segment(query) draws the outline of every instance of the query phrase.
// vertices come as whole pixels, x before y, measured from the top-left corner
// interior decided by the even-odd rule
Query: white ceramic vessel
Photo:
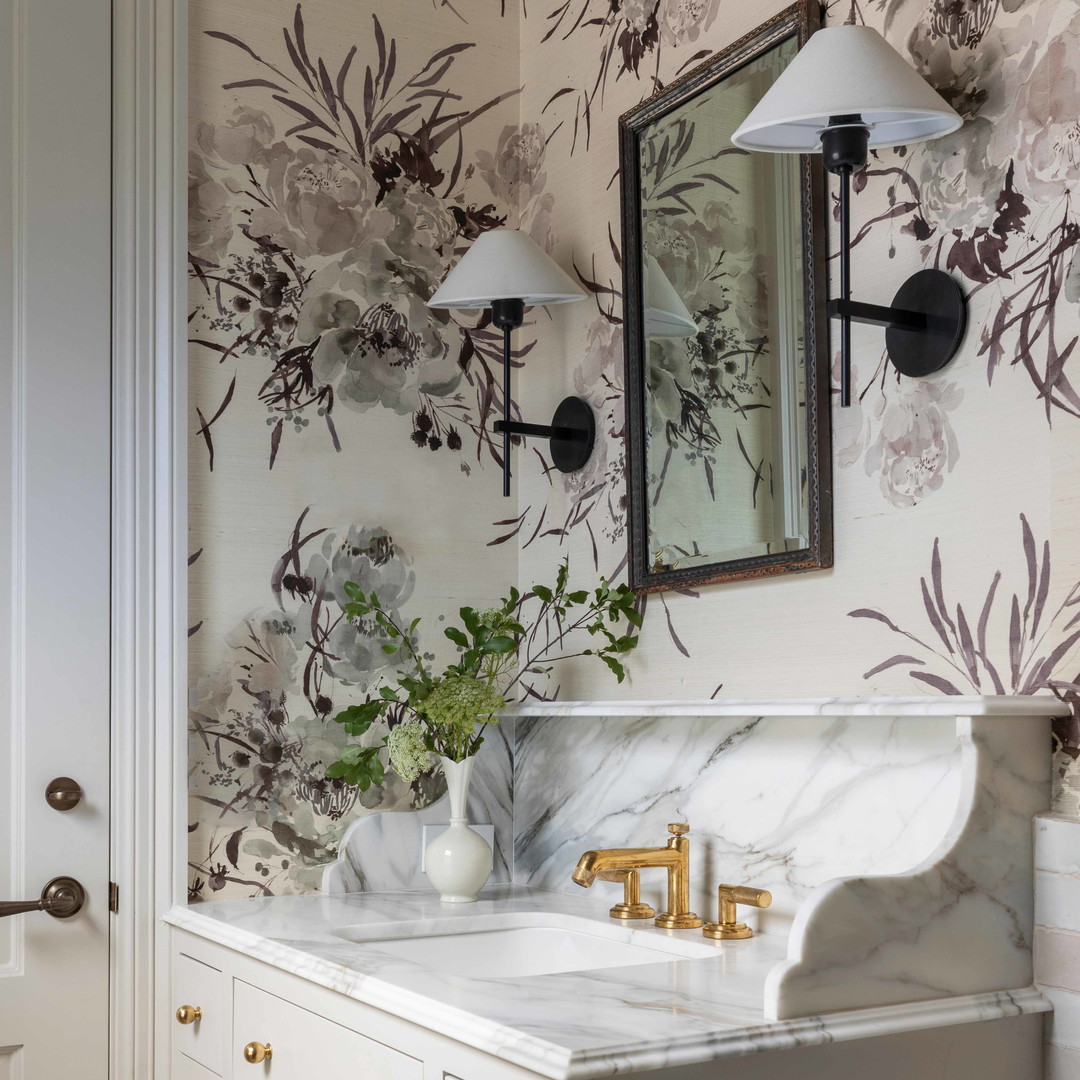
[[[449,827],[428,844],[425,854],[426,873],[444,903],[475,903],[479,891],[488,880],[493,868],[493,853],[487,841],[469,826],[466,814],[468,790],[474,762],[473,756],[457,763],[446,757],[440,757],[448,788],[451,815]]]

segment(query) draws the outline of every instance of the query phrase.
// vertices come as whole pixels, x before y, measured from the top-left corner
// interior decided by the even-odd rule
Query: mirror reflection
[[[791,36],[649,125],[640,136],[642,330],[646,368],[646,449],[648,492],[648,550],[654,571],[806,548],[808,541],[802,279],[803,258],[799,160],[789,155],[750,154],[731,145],[730,136],[797,51]]]

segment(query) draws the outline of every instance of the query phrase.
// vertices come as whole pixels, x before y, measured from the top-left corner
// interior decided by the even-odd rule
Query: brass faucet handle
[[[610,908],[609,915],[613,918],[625,920],[652,918],[655,914],[655,909],[646,903],[642,903],[640,897],[640,872],[636,869],[617,869],[598,873],[597,878],[601,880],[620,882],[624,884],[624,900]]]
[[[765,909],[772,904],[772,895],[769,891],[748,886],[721,884],[718,889],[719,922],[705,924],[702,931],[704,936],[716,940],[746,939],[752,936],[753,932],[748,925],[737,920],[737,905],[749,906]]]
[[[687,823],[673,823],[668,825],[668,830],[671,835],[678,836],[682,836],[688,834],[690,831],[690,825]]]

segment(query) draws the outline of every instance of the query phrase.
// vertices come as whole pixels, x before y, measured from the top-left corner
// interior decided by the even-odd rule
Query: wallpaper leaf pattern
[[[488,419],[501,408],[500,385],[492,373],[501,356],[501,336],[486,317],[471,322],[426,306],[441,280],[480,232],[507,223],[507,211],[494,203],[471,201],[462,186],[475,167],[465,163],[465,134],[479,119],[518,92],[512,87],[466,109],[454,84],[469,80],[461,65],[476,43],[463,41],[439,48],[413,72],[402,70],[397,41],[373,14],[370,39],[376,53],[366,64],[354,44],[334,59],[310,55],[301,4],[283,29],[283,56],[264,57],[238,35],[210,29],[205,34],[235,47],[238,63],[253,75],[223,82],[222,91],[243,91],[243,101],[224,122],[197,124],[190,164],[191,278],[202,287],[190,319],[193,343],[218,353],[220,362],[255,364],[264,372],[256,393],[266,409],[268,464],[272,468],[290,431],[299,433],[315,419],[337,450],[342,449],[333,413],[339,404],[361,411],[380,407],[411,418],[407,433],[418,446],[462,452],[465,436],[475,441],[475,456],[498,455]],[[213,411],[199,407],[199,432],[214,468],[213,430],[234,401],[236,381]],[[291,125],[281,130],[265,107],[276,102]]]
[[[331,716],[388,670],[390,659],[381,647],[388,639],[373,620],[346,620],[344,583],[355,582],[367,593],[376,592],[384,609],[397,618],[416,587],[411,558],[386,531],[353,525],[341,530],[309,525],[307,508],[299,516],[267,580],[267,606],[253,611],[227,638],[229,656],[217,671],[199,680],[193,687],[190,715],[193,752],[190,783],[196,815],[189,839],[202,856],[191,863],[190,899],[198,899],[231,886],[265,894],[317,887],[323,865],[334,858],[346,819],[353,811],[425,806],[441,793],[440,782],[426,774],[408,786],[392,774],[366,792],[324,776],[325,767],[338,758],[347,738]]]
[[[928,18],[919,20],[904,40],[893,41],[966,121],[953,136],[917,146],[876,152],[855,188],[887,205],[881,214],[864,216],[857,200],[855,212],[864,222],[855,243],[884,228],[898,241],[914,240],[923,263],[957,275],[969,297],[976,354],[983,362],[987,386],[1004,364],[1023,369],[1047,422],[1080,419],[1080,399],[1069,365],[1078,340],[1074,307],[1080,300],[1078,250],[1080,223],[1071,195],[1080,153],[1076,117],[1080,111],[1080,83],[1074,66],[1080,46],[1080,17],[1074,4],[1002,4],[995,0],[964,4],[932,0]],[[932,393],[895,380],[883,361],[858,379],[867,420],[863,434],[842,461],[851,465],[863,455],[867,471],[879,474],[883,493],[896,505],[914,505],[940,487],[960,456],[949,418],[963,395],[948,378]],[[875,6],[889,31],[905,7],[903,0],[883,0]]]
[[[383,659],[376,631],[342,621],[337,590],[354,573],[393,605],[457,606],[461,560],[532,581],[569,553],[574,577],[594,572],[617,580],[625,566],[626,518],[619,181],[614,133],[618,116],[777,10],[742,0],[434,0],[429,4],[266,1],[257,21],[234,0],[193,0],[191,51],[201,93],[192,112],[189,184],[192,496],[191,897],[314,891],[350,820],[374,810],[425,806],[442,791],[430,775],[408,788],[394,778],[362,796],[321,776],[339,749],[330,711],[363,693]],[[829,574],[653,597],[631,696],[792,693],[1053,692],[1080,709],[1080,585],[1069,498],[1080,448],[1076,345],[1080,332],[1080,224],[1073,197],[1080,156],[1080,15],[1076,6],[1047,0],[866,0],[829,7],[829,22],[851,17],[877,26],[968,120],[948,139],[877,153],[856,180],[857,264],[881,271],[875,291],[923,264],[955,275],[971,298],[968,337],[954,365],[930,380],[897,380],[875,344],[857,351],[857,407],[835,417],[838,562]],[[538,439],[515,446],[515,502],[498,500],[492,422],[500,411],[499,340],[485,313],[432,313],[425,300],[478,234],[501,225],[523,228],[578,277],[590,300],[551,312],[532,308],[515,341],[520,393],[578,392],[597,410],[598,448],[581,472],[558,474]],[[1059,808],[1080,812],[1080,719],[1058,724]],[[961,546],[960,535],[996,534],[1002,518],[1018,530],[1013,557]],[[576,671],[543,693],[608,694]],[[896,564],[895,586],[884,589],[875,570],[882,557]],[[441,517],[411,490],[447,496]],[[990,424],[998,456],[989,459],[980,428]],[[854,647],[822,655],[833,634]]]
[[[929,572],[918,581],[925,620],[924,628],[912,632],[877,608],[859,608],[848,613],[851,618],[874,620],[915,647],[917,655],[901,652],[881,661],[863,675],[865,680],[891,668],[904,666],[910,679],[948,696],[968,693],[1029,695],[1048,690],[1074,706],[1080,703],[1080,671],[1069,676],[1077,667],[1073,654],[1080,641],[1080,581],[1073,584],[1057,605],[1048,602],[1054,587],[1051,571],[1051,550],[1049,540],[1038,544],[1026,516],[1020,517],[1025,584],[1014,592],[1002,587],[1003,571],[996,570],[982,596],[972,606],[947,598],[940,538],[934,538]],[[1080,757],[1075,716],[1054,723],[1062,776],[1070,763]]]

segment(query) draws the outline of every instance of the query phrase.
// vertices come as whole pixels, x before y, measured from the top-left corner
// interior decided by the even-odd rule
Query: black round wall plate
[[[914,330],[891,327],[886,328],[886,344],[889,356],[897,370],[904,375],[915,378],[923,377],[942,369],[954,356],[963,338],[966,324],[966,302],[959,284],[947,273],[934,269],[924,269],[914,274],[903,283],[893,301],[893,307],[926,314],[928,326],[925,330]]]
[[[568,473],[576,471],[584,466],[592,454],[595,438],[595,421],[592,409],[584,399],[577,397],[567,397],[556,408],[551,427],[573,429],[575,438],[550,437],[550,448],[553,462],[560,471]]]

